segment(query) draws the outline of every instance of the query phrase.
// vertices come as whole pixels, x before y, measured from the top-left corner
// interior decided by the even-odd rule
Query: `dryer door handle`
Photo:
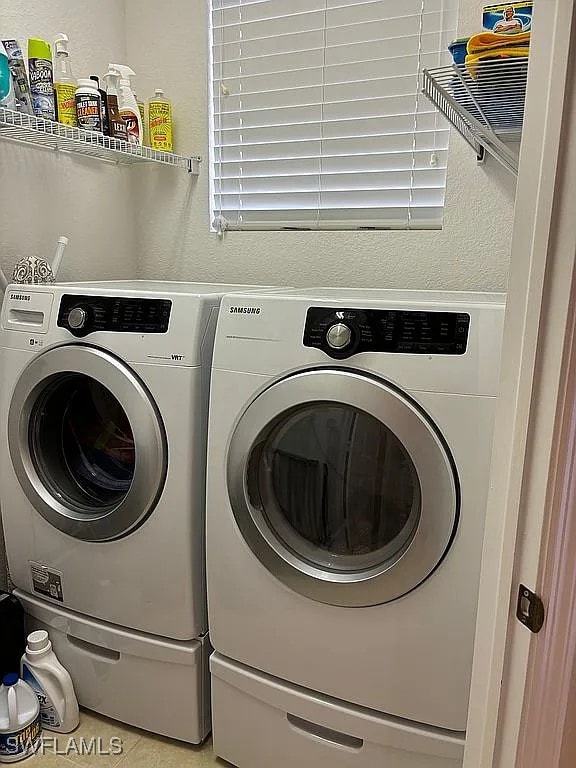
[[[350,749],[357,750],[362,749],[364,743],[363,739],[356,737],[350,735],[304,719],[294,715],[287,713],[286,717],[291,726],[297,730],[331,743]]]

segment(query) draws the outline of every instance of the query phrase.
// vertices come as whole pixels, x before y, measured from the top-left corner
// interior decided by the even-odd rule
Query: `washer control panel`
[[[81,337],[97,331],[148,333],[167,333],[172,303],[169,299],[149,299],[125,297],[93,296],[66,294],[61,299],[58,317],[58,326],[66,328],[75,336]]]
[[[317,348],[334,358],[343,359],[359,352],[382,352],[404,354],[428,354],[461,355],[466,352],[470,322],[470,315],[466,313],[433,311],[362,309],[335,309],[323,307],[310,307],[307,313],[303,342],[305,346]]]

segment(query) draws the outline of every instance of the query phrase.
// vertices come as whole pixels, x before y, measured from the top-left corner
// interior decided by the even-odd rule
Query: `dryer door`
[[[291,589],[318,601],[341,606],[367,606],[395,600],[415,588],[432,574],[447,552],[458,527],[459,499],[456,472],[449,451],[433,421],[406,395],[381,380],[367,374],[343,369],[319,369],[298,373],[272,385],[253,400],[241,417],[231,439],[228,457],[228,487],[233,513],[244,539],[265,567]]]
[[[90,346],[68,345],[51,349],[33,359],[23,372],[14,391],[8,416],[8,434],[10,455],[19,482],[34,508],[55,528],[75,538],[90,541],[112,540],[126,535],[143,522],[155,507],[165,479],[167,463],[167,452],[163,425],[150,394],[135,374],[112,355]]]

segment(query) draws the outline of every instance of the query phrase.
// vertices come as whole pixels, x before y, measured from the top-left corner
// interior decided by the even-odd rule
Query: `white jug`
[[[39,630],[28,634],[26,650],[21,659],[21,674],[24,681],[28,683],[36,694],[40,705],[40,720],[42,728],[67,733],[75,729],[79,723],[79,707],[70,675],[57,659],[46,631]]]
[[[38,700],[33,690],[14,673],[8,673],[4,678],[0,687],[0,763],[9,763],[21,760],[33,752],[40,736],[40,709]]]

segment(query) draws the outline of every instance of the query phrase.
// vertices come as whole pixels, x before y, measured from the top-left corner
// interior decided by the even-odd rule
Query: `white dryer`
[[[276,296],[238,295],[225,298],[218,324],[212,373],[207,492],[207,556],[210,635],[216,653],[211,660],[215,752],[242,768],[263,768],[273,755],[276,768],[296,764],[334,767],[387,765],[391,768],[445,768],[460,765],[466,726],[484,520],[504,312],[504,295],[323,289],[291,292]]]
[[[0,443],[0,500],[10,575],[31,618],[49,628],[58,654],[74,673],[81,703],[111,716],[190,741],[203,739],[209,722],[205,692],[199,694],[199,716],[189,715],[188,702],[178,701],[179,691],[165,691],[172,704],[158,713],[153,712],[154,689],[180,678],[183,697],[189,698],[185,686],[203,687],[207,624],[205,603],[204,528],[205,455],[210,362],[217,314],[222,294],[238,286],[134,281],[8,287],[3,305],[0,335],[0,419],[3,434]],[[144,689],[127,685],[130,677],[148,676]],[[179,706],[188,714],[169,720]],[[148,703],[141,704],[147,684]],[[196,675],[191,681],[184,668]]]

